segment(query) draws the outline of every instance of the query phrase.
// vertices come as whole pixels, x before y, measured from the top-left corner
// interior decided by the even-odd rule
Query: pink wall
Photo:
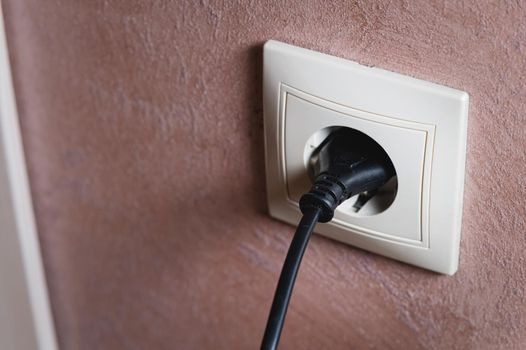
[[[526,181],[526,80],[526,9],[524,3],[508,1],[279,1],[92,1],[4,0],[14,75],[46,270],[62,349],[257,349],[274,289],[293,228],[270,218],[266,213],[263,152],[261,90],[261,43],[272,38],[461,89],[471,94],[465,199],[460,271],[453,277],[441,276],[314,236],[301,269],[282,341],[282,349],[456,349],[517,349],[526,347]]]

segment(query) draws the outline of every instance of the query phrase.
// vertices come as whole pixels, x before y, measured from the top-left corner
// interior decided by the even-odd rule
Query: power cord
[[[329,222],[333,217],[335,209],[344,201],[357,194],[376,190],[384,184],[395,175],[395,169],[390,159],[381,146],[372,139],[359,131],[347,128],[340,128],[329,135],[315,151],[310,160],[310,173],[313,183],[311,189],[300,198],[299,206],[303,216],[297,228],[288,251],[277,286],[260,350],[273,350],[277,348],[284,323],[288,306],[300,264],[309,240],[317,222]]]

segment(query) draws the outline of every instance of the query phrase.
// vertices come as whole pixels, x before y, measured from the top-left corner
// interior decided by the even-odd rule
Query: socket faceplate
[[[457,270],[460,238],[468,101],[468,95],[464,92],[379,69],[366,67],[353,62],[270,40],[264,46],[264,104],[267,186],[269,209],[272,216],[295,225],[301,216],[298,206],[299,197],[309,188],[306,166],[306,155],[313,146],[313,135],[327,128],[344,126],[360,130],[371,137],[383,147],[391,158],[397,172],[398,188],[393,202],[388,208],[374,215],[360,215],[352,211],[352,205],[342,204],[329,224],[318,224],[316,232],[331,238],[402,261],[446,274],[452,274]]]

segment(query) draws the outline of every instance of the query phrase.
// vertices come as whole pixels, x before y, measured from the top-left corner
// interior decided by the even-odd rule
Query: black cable
[[[281,334],[288,306],[299,267],[310,237],[322,210],[318,208],[309,208],[304,214],[296,230],[289,248],[281,273],[275,293],[261,347],[262,350],[276,349]]]
[[[342,128],[330,134],[316,150],[312,156],[310,169],[313,182],[311,189],[300,198],[299,205],[303,215],[289,248],[278,283],[260,350],[273,350],[277,348],[294,284],[302,258],[313,230],[317,222],[329,222],[333,217],[335,209],[344,201],[354,195],[365,192],[376,190],[396,174],[393,164],[381,146],[368,136],[356,130],[346,128]]]

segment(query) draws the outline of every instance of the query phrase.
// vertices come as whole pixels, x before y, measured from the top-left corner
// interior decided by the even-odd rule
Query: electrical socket
[[[384,148],[394,164],[397,177],[358,211],[355,205],[357,198],[351,198],[336,210],[334,219],[330,223],[317,225],[316,232],[331,238],[402,261],[446,274],[452,274],[457,270],[463,188],[468,101],[468,95],[464,92],[379,69],[366,67],[353,62],[269,40],[264,46],[264,104],[267,186],[270,215],[295,225],[301,216],[298,206],[299,197],[311,187],[307,172],[308,160],[312,152],[334,127],[354,128],[370,136]]]

